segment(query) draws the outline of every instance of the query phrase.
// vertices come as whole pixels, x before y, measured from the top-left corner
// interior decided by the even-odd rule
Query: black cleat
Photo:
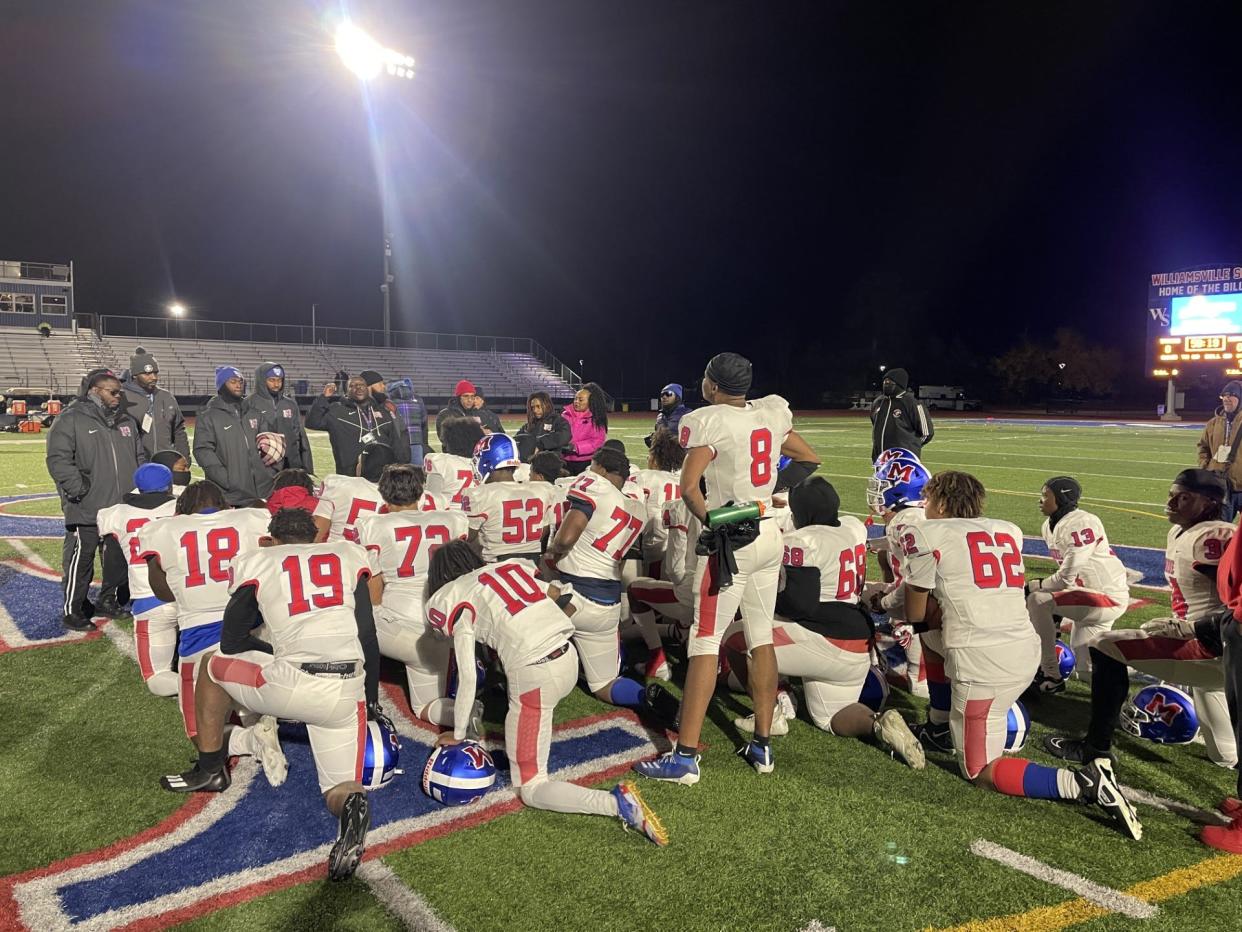
[[[644,705],[638,710],[666,727],[676,730],[679,726],[680,700],[660,683],[654,682],[647,685],[644,692]]]
[[[115,619],[127,616],[129,614],[128,610],[122,607],[115,597],[102,598],[95,607],[94,615]]]
[[[1089,762],[1086,766],[1074,773],[1082,794],[1083,799],[1098,806],[1111,816],[1132,840],[1141,840],[1142,827],[1134,807],[1122,794],[1113,772],[1111,762],[1106,758],[1099,758]]]
[[[914,726],[911,730],[919,740],[926,750],[937,753],[952,754],[954,750],[949,724],[937,725],[927,721]]]
[[[98,628],[91,619],[80,615],[62,615],[62,622],[65,628],[72,631],[83,632],[92,631]]]
[[[1042,743],[1045,750],[1054,757],[1074,763],[1085,763],[1098,758],[1107,758],[1111,760],[1111,753],[1093,747],[1088,744],[1085,739],[1079,739],[1061,734],[1044,736]]]
[[[353,876],[364,853],[366,836],[369,828],[369,804],[365,793],[355,792],[347,797],[342,808],[338,838],[331,850],[328,861],[328,869],[329,879],[335,881],[345,880]]]
[[[183,773],[166,775],[160,778],[160,785],[168,791],[181,793],[200,792],[220,792],[230,787],[231,779],[227,767],[214,771],[201,770],[196,764],[192,769]]]
[[[1041,670],[1036,673],[1032,685],[1037,692],[1042,695],[1049,695],[1064,692],[1066,688],[1065,680],[1060,677],[1053,677],[1045,674]]]

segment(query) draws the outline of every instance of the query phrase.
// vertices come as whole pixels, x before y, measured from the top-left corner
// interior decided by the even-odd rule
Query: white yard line
[[[5,538],[5,542],[30,563],[48,572],[54,572],[53,567],[46,563],[42,557],[19,539],[15,538]]]
[[[1202,824],[1227,825],[1232,821],[1218,811],[1210,811],[1131,787],[1123,785],[1120,788],[1127,799],[1135,803],[1184,816]]]
[[[1116,890],[1090,881],[1080,875],[1058,869],[1025,855],[984,839],[979,839],[972,843],[970,850],[973,854],[991,860],[1045,882],[1069,890],[1097,906],[1133,919],[1149,919],[1159,914],[1159,907]]]
[[[366,883],[371,892],[382,905],[409,930],[416,932],[454,932],[453,927],[443,921],[423,898],[415,891],[405,884],[395,872],[380,860],[365,861],[358,867],[356,875]]]

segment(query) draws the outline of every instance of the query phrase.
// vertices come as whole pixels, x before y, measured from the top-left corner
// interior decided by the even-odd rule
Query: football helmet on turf
[[[872,709],[873,713],[881,711],[886,703],[889,696],[890,688],[884,673],[878,666],[872,665],[861,690],[858,701]]]
[[[422,789],[428,796],[445,805],[456,806],[469,804],[480,798],[495,784],[497,773],[494,761],[488,751],[479,743],[467,740],[459,744],[436,747],[430,755],[424,768],[422,779]]]
[[[514,441],[505,434],[492,433],[485,436],[476,445],[473,457],[473,470],[480,483],[484,482],[495,470],[519,467],[521,463]]]
[[[1022,750],[1029,734],[1031,723],[1030,715],[1023,703],[1016,699],[1007,712],[1007,730],[1005,748],[1005,752],[1016,752]]]
[[[1068,679],[1074,671],[1076,662],[1076,656],[1072,649],[1063,640],[1057,639],[1055,646],[1055,652],[1059,670],[1059,674],[1062,679]]]
[[[367,790],[375,790],[387,785],[397,773],[402,772],[398,769],[400,746],[398,736],[391,722],[387,717],[381,714],[367,722],[362,778],[361,782]]]
[[[1191,742],[1199,732],[1199,720],[1190,695],[1175,686],[1160,684],[1141,688],[1121,710],[1121,725],[1129,734],[1164,744],[1179,744]]]
[[[896,457],[876,467],[874,474],[868,481],[867,500],[869,507],[878,515],[902,505],[909,505],[922,501],[924,487],[931,477],[929,472],[917,458],[912,455],[908,457]]]

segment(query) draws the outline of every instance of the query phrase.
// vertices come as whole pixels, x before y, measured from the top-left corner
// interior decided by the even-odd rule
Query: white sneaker
[[[262,716],[250,731],[255,754],[263,769],[266,778],[271,786],[277,787],[284,783],[287,777],[288,765],[279,741],[277,723],[273,716]]]
[[[797,718],[797,706],[795,697],[792,693],[784,689],[780,689],[777,693],[777,707],[787,720],[791,720]]]
[[[922,770],[925,766],[925,754],[921,743],[915,736],[897,710],[890,708],[877,717],[873,725],[873,732],[878,742],[900,758],[913,769]]]
[[[788,721],[778,701],[773,717],[770,736],[783,736],[788,734],[789,730]],[[753,733],[755,729],[755,718],[753,714],[742,718],[734,719],[734,725],[741,731],[748,733]]]

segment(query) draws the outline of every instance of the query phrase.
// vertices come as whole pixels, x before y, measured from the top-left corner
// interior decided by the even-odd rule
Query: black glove
[[[395,732],[396,730],[391,720],[387,715],[378,700],[367,703],[367,721],[377,721],[384,726],[390,731]]]
[[[733,550],[750,545],[759,535],[759,522],[754,518],[714,528],[707,528],[702,531],[696,544],[695,553],[701,556],[718,555],[718,588],[726,588],[732,585],[732,576],[738,570]]]
[[[651,448],[654,435],[654,432],[644,437],[644,442],[647,448]]]
[[[1234,621],[1233,612],[1227,607],[1222,607],[1202,617],[1194,622],[1195,639],[1213,656],[1218,657],[1223,654],[1222,630],[1224,625]]]

